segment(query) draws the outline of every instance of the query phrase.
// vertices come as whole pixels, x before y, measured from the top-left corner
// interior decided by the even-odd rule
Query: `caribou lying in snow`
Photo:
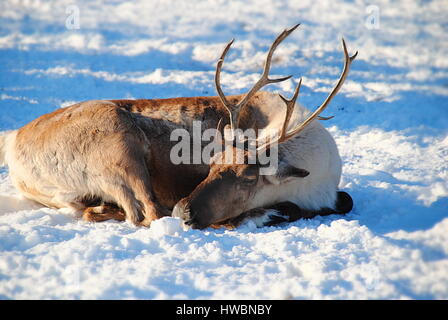
[[[342,165],[335,142],[329,133],[317,120],[325,119],[319,116],[343,84],[355,55],[350,57],[342,39],[345,61],[344,68],[339,80],[323,104],[312,113],[296,103],[300,87],[300,81],[291,101],[277,94],[259,91],[263,86],[291,78],[269,79],[269,74],[272,56],[278,45],[299,25],[281,33],[270,48],[261,78],[247,94],[225,97],[220,86],[220,73],[225,56],[233,41],[226,46],[217,65],[215,79],[218,96],[163,99],[87,101],[46,114],[19,129],[0,137],[0,163],[7,164],[13,184],[28,198],[50,207],[71,207],[83,212],[83,218],[88,221],[102,221],[110,219],[127,220],[137,225],[149,226],[152,220],[171,215],[182,218],[187,225],[197,228],[220,225],[235,226],[245,219],[253,218],[259,226],[321,215],[350,212],[353,200],[347,193],[338,191]],[[208,163],[174,164],[169,157],[176,142],[169,138],[174,130],[182,129],[190,133],[195,121],[200,121],[202,130],[217,128],[218,133],[230,132],[230,138],[221,139],[222,150],[213,154]],[[265,165],[259,162],[253,152],[268,154],[277,152],[277,170],[268,174],[260,174]],[[260,132],[257,138],[242,144],[235,143],[241,137],[236,131],[253,128]],[[243,155],[244,162],[222,161],[228,151]],[[269,130],[279,132],[275,138],[262,140],[263,133]]]

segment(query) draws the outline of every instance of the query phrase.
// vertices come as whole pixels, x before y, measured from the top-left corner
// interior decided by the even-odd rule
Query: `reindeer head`
[[[279,35],[271,46],[266,59],[262,76],[247,94],[235,105],[229,102],[221,89],[220,80],[220,73],[224,59],[233,41],[227,44],[217,64],[215,79],[216,89],[222,103],[226,108],[229,114],[229,123],[224,130],[224,149],[213,156],[210,162],[210,170],[207,178],[200,183],[190,195],[180,200],[173,209],[172,215],[183,219],[185,223],[193,228],[204,228],[212,224],[222,222],[237,216],[246,211],[269,204],[269,197],[265,190],[272,190],[273,186],[286,183],[292,179],[302,179],[308,176],[309,172],[304,168],[296,168],[277,158],[276,170],[266,173],[267,163],[261,159],[271,158],[265,155],[278,152],[278,146],[296,136],[306,128],[314,119],[325,120],[330,119],[319,116],[342,86],[349,71],[350,65],[357,55],[349,56],[344,40],[342,39],[345,61],[344,68],[338,82],[322,105],[317,108],[305,121],[295,125],[289,130],[291,118],[300,89],[301,78],[296,88],[293,97],[289,100],[280,95],[286,106],[286,114],[282,127],[277,129],[275,137],[267,136],[250,141],[244,138],[239,132],[240,117],[250,98],[265,85],[288,80],[291,76],[275,79],[268,78],[273,54],[278,45],[300,25],[296,25],[292,28],[284,31]]]

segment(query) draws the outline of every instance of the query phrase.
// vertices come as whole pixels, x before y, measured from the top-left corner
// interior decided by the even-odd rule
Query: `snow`
[[[117,222],[85,223],[71,211],[44,208],[23,198],[11,185],[6,168],[0,168],[0,299],[171,299],[175,298],[252,299],[448,299],[448,40],[446,0],[420,1],[375,1],[374,6],[362,0],[325,2],[276,0],[244,1],[77,1],[80,29],[66,29],[67,10],[74,1],[25,1],[5,0],[0,3],[0,131],[16,129],[42,114],[83,100],[118,98],[157,98],[215,94],[213,82],[215,62],[227,40],[236,39],[223,70],[222,81],[226,94],[244,92],[256,80],[269,44],[282,29],[301,22],[299,29],[282,44],[275,57],[273,76],[294,74],[294,79],[268,88],[290,96],[300,76],[303,80],[300,102],[311,109],[319,104],[334,84],[342,66],[341,35],[345,38],[351,55],[358,49],[359,55],[341,92],[324,115],[335,115],[335,119],[323,123],[336,139],[344,164],[341,188],[353,196],[355,209],[346,216],[319,217],[274,227],[257,228],[253,221],[233,230],[184,230],[179,220],[169,217],[157,221],[148,229]],[[379,13],[370,26],[372,10]]]

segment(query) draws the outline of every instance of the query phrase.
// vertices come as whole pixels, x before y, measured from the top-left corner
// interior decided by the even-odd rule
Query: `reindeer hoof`
[[[144,219],[141,221],[140,221],[138,225],[141,226],[146,227],[150,227],[151,223],[152,223],[153,219],[146,218]]]
[[[338,191],[337,194],[336,208],[334,209],[338,212],[336,213],[344,214],[349,213],[353,208],[353,201],[351,197],[348,193],[342,191]]]

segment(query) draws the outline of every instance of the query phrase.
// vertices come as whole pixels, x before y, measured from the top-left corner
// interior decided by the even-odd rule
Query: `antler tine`
[[[281,82],[290,79],[292,75],[276,79],[270,79],[269,76],[272,58],[274,52],[280,43],[296,29],[299,27],[300,23],[289,29],[285,29],[275,40],[272,44],[269,50],[264,66],[263,72],[261,77],[239,103],[235,107],[233,115],[234,117],[233,121],[238,123],[240,111],[245,107],[252,96],[263,87],[268,84]]]
[[[234,39],[232,39],[226,46],[223,51],[217,63],[215,75],[215,86],[219,97],[221,101],[229,113],[230,117],[230,121],[231,128],[233,128],[232,107],[231,103],[228,101],[223,92],[220,83],[220,76],[223,63],[226,55],[234,41]]]
[[[321,112],[328,106],[330,102],[338,92],[342,86],[349,72],[352,61],[357,57],[358,51],[353,56],[349,56],[346,45],[345,41],[342,37],[342,41],[345,59],[344,68],[340,77],[336,85],[330,93],[326,99],[306,120],[301,123],[294,129],[286,134],[283,140],[287,140],[301,132],[308,124],[318,117]]]
[[[286,106],[286,113],[285,118],[281,132],[279,140],[279,142],[286,136],[286,132],[292,113],[294,110],[295,105],[297,98],[299,94],[302,81],[301,77],[298,84],[296,87],[293,97],[289,100],[280,94],[279,95],[280,97],[284,102]]]
[[[238,125],[240,111],[246,106],[250,98],[265,85],[272,83],[276,83],[290,79],[293,76],[289,76],[276,79],[271,79],[268,77],[270,69],[273,54],[279,44],[301,24],[298,24],[291,28],[284,30],[275,40],[271,46],[266,59],[263,72],[261,77],[239,103],[235,106],[228,101],[223,92],[220,83],[220,76],[223,63],[227,53],[234,41],[234,38],[227,44],[222,53],[220,58],[217,63],[215,75],[215,84],[218,95],[221,101],[227,110],[230,116],[230,127],[233,131]]]
[[[285,103],[287,108],[285,118],[280,134],[277,139],[265,143],[257,147],[257,151],[266,150],[274,143],[280,143],[288,140],[302,131],[309,123],[315,119],[326,120],[333,118],[334,117],[320,117],[319,115],[326,107],[342,86],[348,74],[352,61],[357,57],[358,51],[353,56],[349,57],[344,38],[342,41],[345,61],[343,70],[338,82],[322,105],[315,110],[306,120],[299,124],[296,128],[289,132],[286,132],[291,116],[295,106],[295,103],[299,94],[302,78],[300,80],[295,90],[293,97],[289,100],[284,97],[280,94],[279,96]]]
[[[317,119],[320,120],[325,120],[323,121],[329,120],[335,117],[333,116],[326,117],[318,116]]]
[[[268,149],[273,143],[280,143],[286,140],[286,131],[291,117],[294,110],[295,104],[299,94],[302,81],[301,77],[296,88],[292,98],[289,100],[279,93],[279,96],[284,102],[286,106],[286,112],[285,117],[281,131],[279,136],[278,136],[273,140],[268,140],[257,147],[258,152],[259,151]]]

